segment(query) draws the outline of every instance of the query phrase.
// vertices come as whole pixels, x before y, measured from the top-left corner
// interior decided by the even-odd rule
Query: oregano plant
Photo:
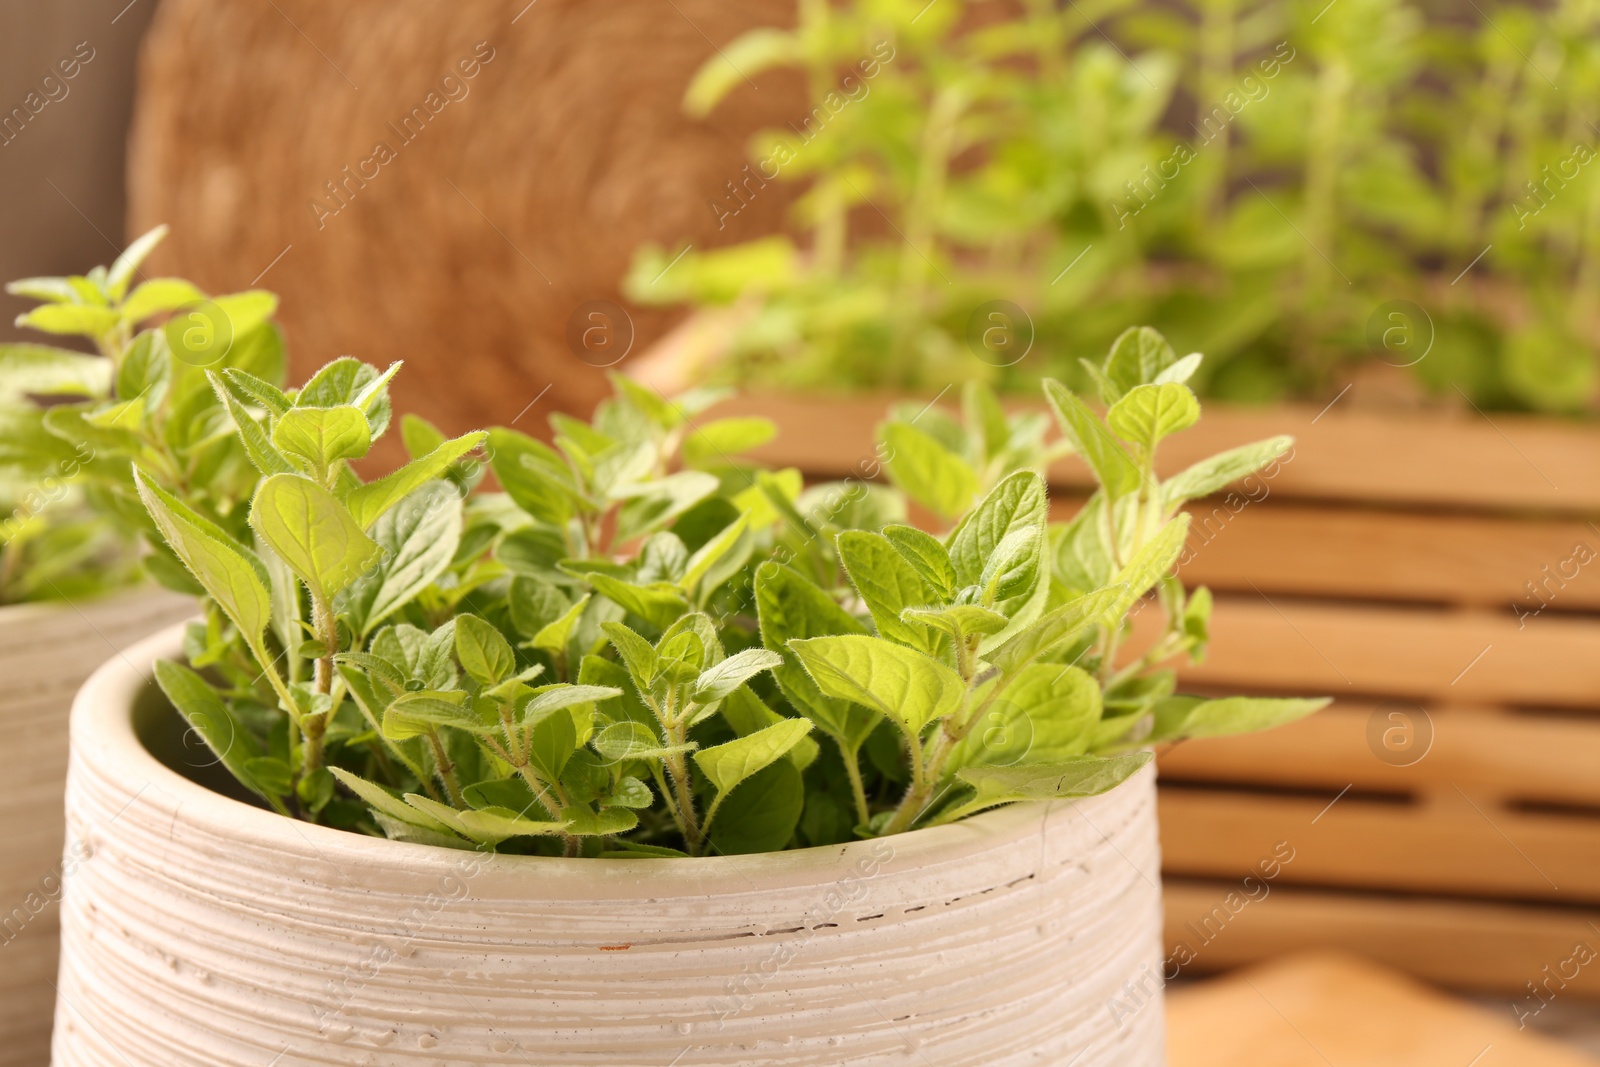
[[[553,415],[549,443],[506,427],[449,440],[419,418],[402,420],[409,464],[369,482],[350,469],[388,425],[387,372],[347,359],[334,362],[297,391],[280,391],[238,370],[210,376],[259,475],[246,537],[233,538],[140,472],[139,492],[172,550],[209,594],[207,620],[190,631],[186,664],[159,664],[162,689],[244,786],[284,814],[416,843],[594,858],[732,854],[831,844],[947,823],[1005,803],[1100,794],[1135,774],[1159,742],[1266,728],[1310,713],[1326,701],[1178,696],[1170,661],[1205,651],[1211,598],[1173,576],[1189,523],[1181,507],[1274,460],[1290,443],[1280,437],[1231,451],[1161,480],[1154,464],[1161,441],[1194,425],[1200,408],[1186,383],[1201,357],[1179,357],[1154,330],[1127,331],[1088,373],[1101,387],[1097,405],[1047,380],[1048,413],[1008,414],[985,388],[969,387],[958,415],[935,407],[898,409],[879,427],[881,464],[894,488],[858,480],[804,487],[797,471],[766,471],[744,455],[775,432],[764,419],[707,417],[719,394],[701,390],[670,399],[623,377],[589,422]],[[1073,519],[1052,523],[1044,466],[1069,452],[1087,463],[1101,487]],[[499,491],[477,486],[484,466],[493,468]],[[1162,615],[1159,626],[1131,625],[1145,609]],[[913,525],[908,498],[934,520]]]
[[[1586,0],[1480,2],[1220,0],[1088,4],[799,0],[778,24],[753,27],[717,49],[684,87],[683,108],[695,120],[760,99],[751,78],[782,68],[807,87],[797,120],[751,135],[748,160],[707,191],[705,221],[734,241],[677,240],[639,247],[624,288],[635,301],[695,307],[722,378],[776,388],[935,388],[976,374],[1018,393],[1036,391],[1041,373],[1087,387],[1071,354],[1106,346],[1129,321],[1150,322],[1211,356],[1191,381],[1201,394],[1245,402],[1332,396],[1358,373],[1405,381],[1440,404],[1592,413],[1600,396],[1600,211],[1595,208],[1596,143],[1585,105],[1600,88],[1600,10]],[[783,227],[753,226],[747,207],[785,196],[793,206]]]
[[[217,525],[239,535],[257,474],[205,374],[232,368],[280,386],[285,363],[281,335],[271,320],[278,299],[260,289],[211,298],[190,282],[170,277],[140,278],[141,265],[167,232],[162,226],[135,240],[110,267],[99,266],[80,276],[31,278],[9,283],[6,291],[41,302],[16,321],[61,342],[0,344],[0,502],[8,512],[0,529],[0,602],[85,596],[134,582],[143,571],[182,592],[200,590],[162,543],[137,499],[131,474],[134,463]],[[93,352],[62,346],[77,340]]]

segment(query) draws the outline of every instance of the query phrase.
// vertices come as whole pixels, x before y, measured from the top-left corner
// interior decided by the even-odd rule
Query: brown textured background
[[[745,164],[748,134],[803,110],[801,83],[786,75],[757,76],[703,122],[683,115],[681,96],[696,68],[747,27],[793,22],[793,0],[536,0],[325,4],[314,0],[163,0],[144,45],[129,162],[130,234],[165,220],[174,230],[153,266],[219,292],[259,285],[279,292],[296,378],[342,353],[377,363],[408,361],[395,391],[399,407],[431,417],[450,433],[511,420],[548,385],[550,390],[517,427],[537,431],[551,409],[586,410],[606,389],[604,374],[568,351],[566,323],[578,305],[595,298],[624,304],[618,285],[640,241],[700,248],[742,240],[780,225],[791,190],[771,184],[721,230],[708,203]],[[460,100],[451,102],[407,145],[390,129],[483,40],[496,50]],[[398,153],[338,214],[318,220],[313,199],[332,205],[323,185],[368,156],[381,138]],[[672,324],[672,312],[628,307],[636,327],[635,355]]]

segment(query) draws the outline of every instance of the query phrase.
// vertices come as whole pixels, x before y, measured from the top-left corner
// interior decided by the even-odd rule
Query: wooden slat
[[[1238,687],[1310,694],[1393,697],[1457,703],[1594,708],[1600,704],[1600,620],[1543,616],[1520,628],[1516,618],[1483,612],[1331,604],[1258,597],[1219,597],[1213,619],[1211,649],[1203,665],[1182,667],[1181,676],[1191,685],[1222,688]],[[1146,629],[1158,621],[1152,610],[1135,620]]]
[[[1342,953],[1298,956],[1172,992],[1168,1003],[1169,1067],[1239,1067],[1244,1064],[1283,1067],[1533,1067],[1597,1067],[1593,1058],[1517,1025],[1509,1011],[1499,1016],[1425,988],[1401,975]]]
[[[1238,889],[1238,883],[1169,878],[1164,881],[1166,951],[1181,944],[1192,947],[1195,959],[1182,972],[1202,975],[1298,951],[1336,949],[1354,952],[1423,979],[1456,989],[1502,993],[1515,998],[1527,996],[1526,982],[1542,980],[1544,967],[1557,968],[1581,942],[1600,951],[1600,910],[1327,892],[1273,884],[1266,899],[1244,906],[1212,941],[1198,938],[1191,928]],[[1600,966],[1582,967],[1562,994],[1600,999]]]
[[[1459,708],[1430,709],[1391,703],[1339,702],[1315,715],[1288,726],[1258,734],[1183,742],[1160,754],[1162,777],[1187,781],[1320,788],[1335,792],[1351,784],[1355,789],[1410,794],[1445,794],[1459,787],[1476,798],[1600,806],[1600,722]],[[1383,731],[1397,730],[1385,748]],[[1600,837],[1599,815],[1593,821],[1593,832]]]
[[[1271,492],[1290,497],[1391,504],[1406,507],[1443,507],[1492,510],[1531,509],[1593,514],[1600,511],[1600,428],[1579,423],[1499,414],[1493,416],[1379,412],[1355,408],[1350,397],[1323,413],[1313,406],[1282,405],[1262,408],[1235,408],[1209,403],[1200,424],[1164,444],[1159,469],[1165,475],[1226,448],[1280,434],[1298,438],[1293,457],[1268,484]],[[779,423],[780,436],[755,454],[770,464],[799,467],[810,474],[840,477],[859,472],[874,454],[873,434],[894,396],[755,393],[730,400],[705,416],[762,415]],[[1051,480],[1064,488],[1089,485],[1086,469],[1073,457],[1054,467]],[[1040,405],[1025,401],[1014,407],[1036,409]]]
[[[1160,791],[1159,807],[1164,866],[1175,874],[1211,877],[1243,876],[1284,841],[1296,854],[1280,875],[1284,882],[1443,893],[1600,902],[1600,829],[1594,819],[1504,811],[1455,793],[1427,805],[1403,806],[1346,796],[1333,803],[1337,791],[1329,790],[1328,797],[1267,796],[1216,789],[1165,788]]]
[[[1600,534],[1583,521],[1515,520],[1283,505],[1272,499],[1234,511],[1218,500],[1192,508],[1193,519],[1182,574],[1187,582],[1219,589],[1267,592],[1344,598],[1389,599],[1491,607],[1520,614],[1536,613],[1528,622],[1562,612],[1600,609]]]
[[[1587,522],[1575,520],[1520,520],[1288,504],[1272,499],[1242,506],[1215,499],[1190,506],[1192,526],[1180,570],[1188,585],[1208,585],[1215,591],[1251,591],[1253,586],[1269,594],[1432,602],[1454,605],[1490,607],[1528,616],[1529,622],[1546,615],[1600,609],[1600,532]],[[1051,502],[1052,521],[1069,520],[1085,502],[1082,497],[1055,494]]]

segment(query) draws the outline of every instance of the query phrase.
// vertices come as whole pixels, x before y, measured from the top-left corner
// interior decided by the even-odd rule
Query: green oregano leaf
[[[515,669],[515,654],[499,630],[485,620],[475,615],[462,615],[457,617],[454,635],[455,651],[463,670],[481,686],[492,687],[511,675]]]
[[[786,755],[811,731],[813,725],[805,719],[786,719],[756,732],[710,748],[702,749],[694,753],[694,760],[719,794],[726,794],[752,776]]]
[[[259,486],[251,510],[250,523],[277,554],[314,593],[326,603],[376,563],[382,553],[377,544],[370,539],[333,494],[305,478],[280,474],[265,479]]]
[[[826,695],[860,704],[897,723],[909,734],[918,734],[929,722],[952,715],[961,704],[966,686],[954,671],[925,654],[880,638],[861,635],[845,635],[794,640],[788,643],[820,690]]]
[[[135,468],[134,480],[141,500],[169,546],[249,641],[258,641],[271,620],[272,605],[267,572],[255,555],[161,488],[153,485]]]

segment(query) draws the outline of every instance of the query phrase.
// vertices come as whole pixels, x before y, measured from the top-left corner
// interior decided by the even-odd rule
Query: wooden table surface
[[[1600,1067],[1600,1060],[1516,1026],[1516,1019],[1449,997],[1397,973],[1351,956],[1319,954],[1292,957],[1168,992],[1169,1067]]]

